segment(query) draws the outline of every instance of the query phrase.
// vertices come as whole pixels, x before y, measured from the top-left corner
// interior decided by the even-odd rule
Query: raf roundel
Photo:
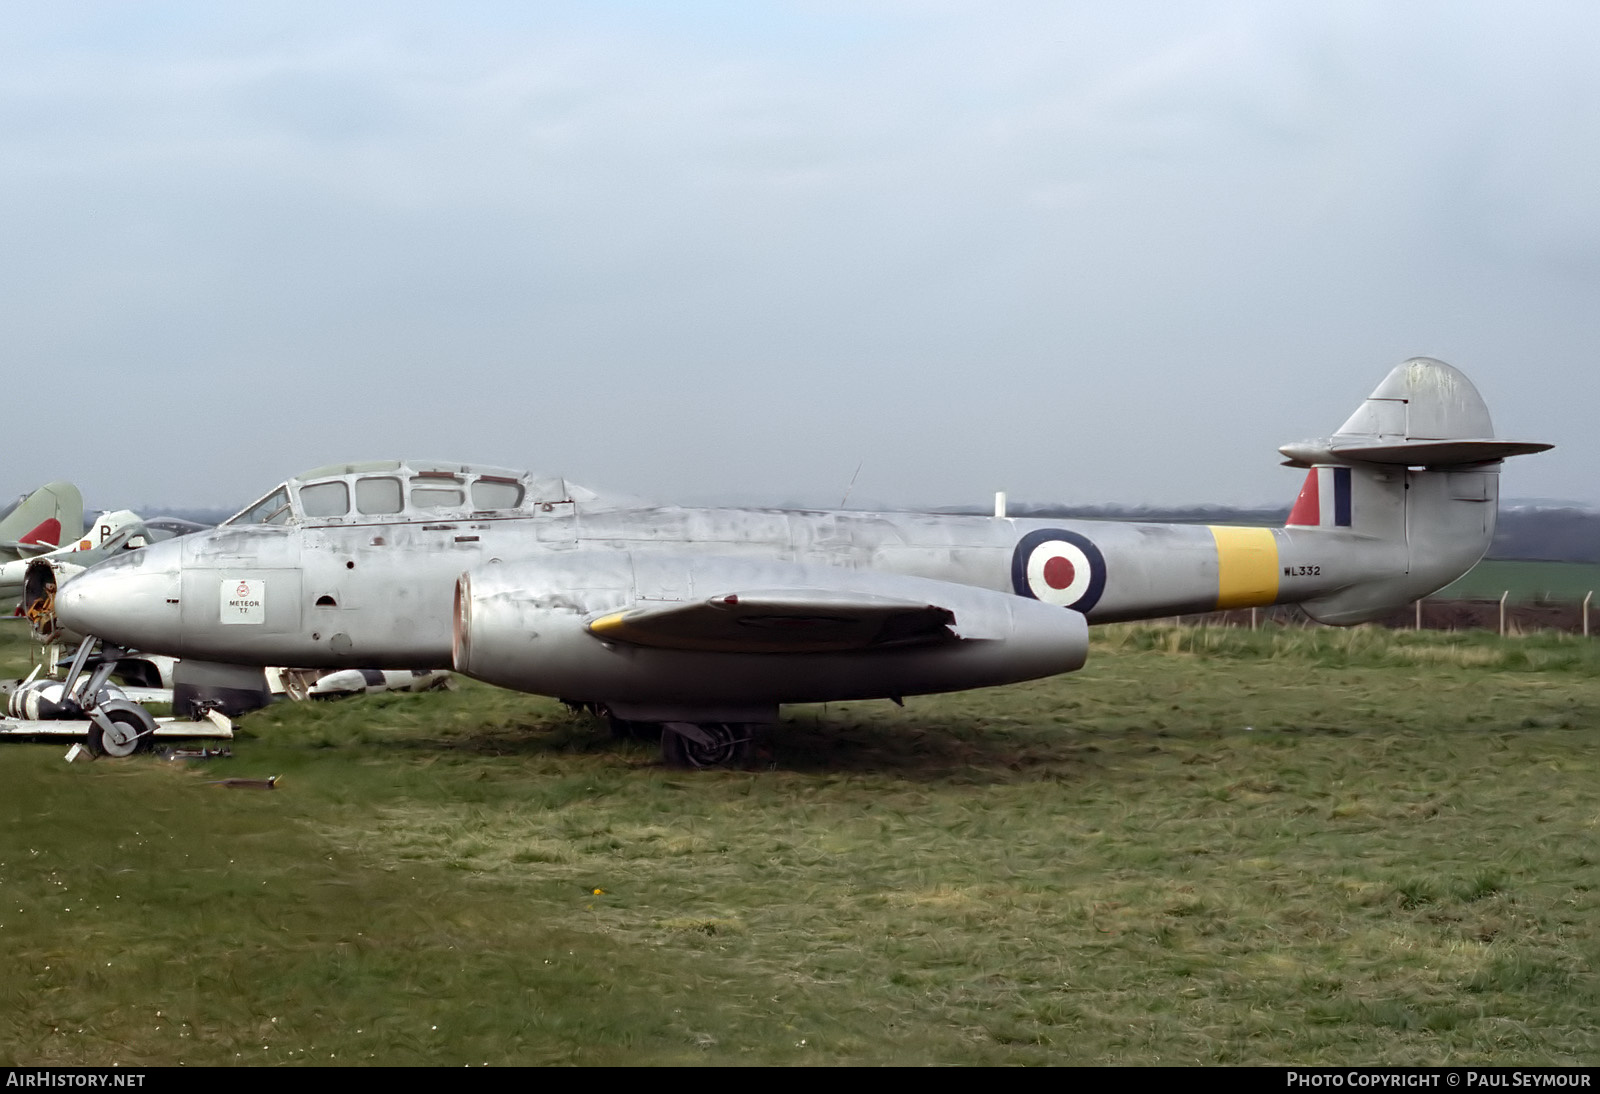
[[[1083,535],[1062,529],[1044,529],[1029,533],[1019,541],[1014,551],[1012,568],[1013,588],[1017,594],[1086,613],[1094,607],[1104,591],[1105,575],[1104,557],[1094,543]]]

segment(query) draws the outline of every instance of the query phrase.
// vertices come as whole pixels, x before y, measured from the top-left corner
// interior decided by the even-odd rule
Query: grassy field
[[[0,773],[1,1064],[345,1063],[426,1064],[1591,1063],[1600,1060],[1600,751],[1600,653],[1580,639],[1310,630],[1098,629],[1088,668],[1072,677],[965,695],[795,709],[770,741],[759,770],[692,774],[661,769],[650,745],[614,742],[554,702],[468,685],[453,693],[280,706],[246,718],[231,761],[62,761],[63,744],[5,743]],[[276,791],[225,790],[214,779],[281,774]]]
[[[1431,597],[1436,600],[1497,599],[1505,592],[1509,592],[1511,602],[1554,601],[1581,602],[1588,593],[1600,590],[1600,564],[1486,559],[1477,564],[1472,570]]]

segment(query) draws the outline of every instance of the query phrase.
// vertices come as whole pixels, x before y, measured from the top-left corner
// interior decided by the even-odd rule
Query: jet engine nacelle
[[[456,671],[500,686],[581,701],[724,706],[887,698],[1005,684],[1076,670],[1087,658],[1087,624],[1082,614],[1026,598],[929,579],[743,558],[688,558],[614,552],[574,552],[557,558],[481,567],[457,580],[452,656]]]
[[[55,597],[59,584],[75,574],[83,572],[84,567],[58,559],[41,558],[31,560],[26,567],[20,610],[30,621],[34,635],[40,642],[68,644],[82,640],[82,636],[61,626],[55,614]]]

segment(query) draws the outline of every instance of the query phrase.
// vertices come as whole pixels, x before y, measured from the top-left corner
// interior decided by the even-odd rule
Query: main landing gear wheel
[[[93,754],[118,758],[128,757],[149,747],[155,724],[148,714],[136,706],[101,709],[110,726],[109,731],[97,721],[91,723],[86,735],[87,745]]]
[[[667,723],[662,727],[661,740],[663,762],[670,767],[699,769],[737,766],[748,761],[754,752],[754,726],[740,723],[705,723],[694,725],[683,723]]]

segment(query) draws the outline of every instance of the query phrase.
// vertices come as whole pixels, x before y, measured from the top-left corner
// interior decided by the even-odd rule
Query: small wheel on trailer
[[[156,724],[152,716],[135,704],[117,702],[103,705],[99,711],[110,724],[109,730],[96,721],[92,721],[86,735],[86,743],[93,754],[118,758],[127,757],[150,747]]]
[[[661,744],[663,761],[668,767],[701,769],[737,766],[749,761],[754,751],[754,725],[738,723],[705,723],[694,725],[668,723],[662,727]]]

